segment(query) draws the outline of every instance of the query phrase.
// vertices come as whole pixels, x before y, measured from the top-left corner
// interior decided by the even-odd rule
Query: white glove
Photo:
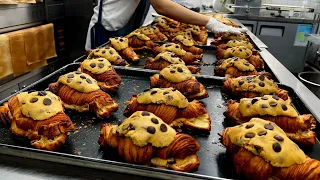
[[[222,33],[237,34],[241,34],[242,32],[246,32],[247,30],[248,29],[241,28],[237,28],[230,26],[226,25],[211,17],[207,24],[206,23],[206,28],[210,30],[215,33]]]

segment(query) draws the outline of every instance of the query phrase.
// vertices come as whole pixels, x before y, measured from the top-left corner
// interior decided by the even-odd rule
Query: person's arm
[[[214,32],[220,33],[222,32],[239,34],[243,30],[225,25],[222,23],[211,17],[192,11],[170,0],[149,0],[150,3],[156,11],[158,13],[183,23],[205,26]]]

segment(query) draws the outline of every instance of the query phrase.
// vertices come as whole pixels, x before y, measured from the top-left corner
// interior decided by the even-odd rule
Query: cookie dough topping
[[[272,80],[268,79],[265,75],[254,75],[252,76],[242,76],[237,78],[233,78],[232,81],[235,86],[236,84],[236,90],[241,91],[246,91],[264,93],[262,94],[268,95],[277,92],[278,88],[277,84]]]
[[[280,116],[297,117],[298,115],[297,111],[292,107],[290,100],[285,101],[282,99],[274,95],[266,95],[262,97],[250,98],[241,98],[239,107],[241,114],[245,117],[251,117],[259,115],[259,116],[263,116],[267,115],[272,116]]]
[[[117,126],[113,126],[113,133],[130,138],[134,144],[140,147],[146,146],[149,142],[152,146],[161,148],[170,145],[173,141],[176,135],[176,131],[152,113],[144,111],[138,111],[133,113],[130,117],[124,120],[121,124]]]
[[[187,107],[189,103],[186,97],[177,90],[173,88],[154,88],[144,92],[137,95],[137,99],[138,103],[143,104],[164,104],[174,106],[179,108],[183,108]]]
[[[177,57],[175,57],[176,55],[174,53],[166,51],[167,52],[159,53],[153,60],[153,61],[164,60],[172,64],[183,64],[183,65],[185,64],[184,61]]]
[[[97,81],[90,76],[84,73],[77,71],[73,72],[71,72],[67,74],[60,76],[58,80],[58,83],[61,83],[70,87],[80,92],[87,93],[98,90],[100,89],[97,83]]]
[[[155,34],[157,30],[155,29],[159,29],[155,26],[151,27],[152,26],[144,26],[146,27],[142,27],[138,29],[139,31],[140,32],[146,35],[151,35]]]
[[[258,155],[262,157],[273,166],[278,167],[289,167],[293,165],[305,163],[306,156],[302,150],[293,142],[288,138],[283,130],[274,123],[258,118],[253,118],[248,122],[228,129],[228,133],[227,134],[233,144],[242,147],[256,155]]]
[[[236,46],[238,47],[227,48],[229,49],[225,50],[225,54],[226,56],[224,57],[231,57],[229,56],[238,57],[244,59],[246,59],[250,57],[251,55],[252,57],[252,51],[248,48],[244,46]]]
[[[242,40],[231,40],[225,45],[228,45],[226,46],[230,48],[232,47],[243,46],[251,50],[252,48],[253,50],[253,45],[249,42]]]
[[[115,49],[118,51],[120,51],[129,47],[128,43],[128,39],[124,37],[117,37],[113,38],[110,38],[110,41],[112,45],[114,48]]]
[[[160,71],[160,75],[161,75],[166,79],[169,81],[176,83],[177,83],[192,79],[195,79],[188,68],[185,65],[181,64],[172,64],[168,66],[167,67]]]
[[[125,37],[129,38],[135,36],[139,38],[141,40],[146,41],[150,40],[150,38],[144,34],[143,34],[138,31],[134,31],[132,32],[128,35]]]
[[[111,62],[115,62],[117,59],[121,59],[121,57],[115,49],[111,47],[103,47],[101,48],[95,49],[88,55],[88,59],[94,59],[96,57],[101,57],[106,59]]]
[[[108,71],[113,70],[112,66],[108,60],[104,58],[99,58],[90,60],[87,59],[85,60],[81,63],[85,69],[89,71],[94,74],[101,74]]]
[[[222,64],[218,66],[218,68],[224,70],[224,71],[228,69],[230,67],[236,67],[238,70],[243,71],[254,71],[255,69],[255,67],[246,60],[245,59],[241,59],[237,57],[233,57],[235,58],[231,58],[224,60],[223,60]]]
[[[194,44],[193,40],[189,37],[187,36],[180,35],[176,36],[173,40],[174,42],[175,40],[181,42],[183,45],[188,46],[193,46]]]
[[[169,51],[174,53],[179,56],[184,56],[186,53],[186,51],[182,49],[180,45],[173,43],[166,43],[168,44],[164,44],[160,46],[159,51],[162,52]]]
[[[32,91],[28,92],[24,92],[17,95],[21,112],[24,116],[29,117],[34,120],[40,121],[41,120],[45,120],[57,114],[58,113],[63,112],[64,108],[63,110],[62,102],[59,97],[49,91]]]
[[[164,28],[169,28],[169,25],[168,25],[166,20],[164,18],[160,17],[158,19],[157,17],[154,21],[154,23],[155,23],[161,27]]]

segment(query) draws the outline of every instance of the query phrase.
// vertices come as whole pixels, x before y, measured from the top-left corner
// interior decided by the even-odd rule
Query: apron
[[[101,22],[102,16],[102,12],[103,0],[100,0],[99,10],[98,19],[97,23],[90,29],[91,43],[91,49],[94,49],[104,44],[108,41],[110,37],[114,37],[123,36],[128,34],[142,25],[147,14],[149,9],[150,5],[148,0],[140,0],[140,1],[134,13],[131,17],[128,23],[122,28],[116,31],[107,31],[104,27]]]

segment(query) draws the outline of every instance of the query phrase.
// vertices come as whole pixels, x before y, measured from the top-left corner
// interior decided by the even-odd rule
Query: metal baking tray
[[[65,110],[75,124],[80,127],[79,131],[71,134],[62,149],[57,152],[52,152],[36,149],[30,146],[29,141],[23,138],[15,136],[10,131],[8,125],[0,124],[0,153],[5,154],[22,157],[61,163],[124,173],[139,175],[148,177],[170,179],[176,178],[181,179],[243,179],[243,177],[237,176],[234,169],[231,157],[225,153],[225,149],[220,142],[218,133],[221,133],[225,128],[223,112],[225,111],[225,104],[228,99],[221,92],[222,78],[211,76],[197,75],[197,79],[207,87],[209,97],[200,101],[206,106],[206,108],[211,117],[212,123],[212,131],[208,134],[190,133],[200,144],[201,148],[198,154],[200,162],[200,166],[198,170],[192,173],[181,172],[126,163],[121,160],[115,150],[109,148],[102,150],[96,141],[98,141],[100,125],[106,123],[115,123],[126,118],[122,114],[126,106],[123,102],[127,101],[133,95],[141,92],[149,87],[149,77],[158,71],[151,70],[147,71],[137,68],[115,67],[116,71],[121,75],[122,81],[120,88],[118,92],[110,94],[115,101],[119,104],[119,109],[112,117],[102,120],[98,120],[93,114],[87,113],[80,113],[73,111]],[[20,91],[27,91],[32,89],[39,90],[43,90],[47,88],[49,83],[56,81],[60,75],[77,70],[79,63],[75,63],[66,66],[45,77]],[[310,113],[309,111],[292,89],[286,86],[280,85],[281,88],[288,90],[290,95],[293,99],[294,105],[301,114]],[[318,140],[316,145],[311,148],[305,150],[306,154],[313,158],[320,160],[320,145]],[[1,105],[11,97],[9,97],[0,102]]]

